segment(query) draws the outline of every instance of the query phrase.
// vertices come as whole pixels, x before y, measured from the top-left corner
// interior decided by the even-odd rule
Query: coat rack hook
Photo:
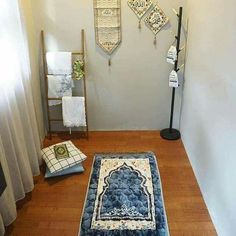
[[[171,34],[175,37],[176,37],[176,35],[174,31],[172,30],[170,30]]]
[[[172,9],[172,10],[175,14],[176,15],[179,17],[179,15],[177,11],[173,8]]]
[[[180,48],[179,52],[180,50],[180,52],[185,49],[185,45],[181,48]]]
[[[176,73],[177,72],[185,66],[185,64],[183,64],[177,69]]]

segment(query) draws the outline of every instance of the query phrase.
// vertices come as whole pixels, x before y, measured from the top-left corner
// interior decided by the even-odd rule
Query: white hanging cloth
[[[172,45],[168,51],[167,56],[167,62],[174,65],[177,59],[177,51],[176,47]]]
[[[63,120],[63,121],[64,126],[71,128],[71,127],[75,127],[86,126],[86,122],[85,105],[85,98],[83,97],[63,97],[62,100]]]
[[[51,98],[61,98],[64,96],[72,96],[72,89],[74,86],[73,80],[71,75],[49,75],[47,76],[48,82],[48,97]],[[52,106],[57,105],[62,103],[61,101],[55,100],[56,101],[52,100],[53,101],[49,101],[49,106]]]
[[[24,19],[21,14],[19,2],[16,0],[0,0],[0,60],[1,70],[0,85],[1,89],[0,104],[0,161],[2,165],[3,172],[6,179],[7,186],[0,198],[0,235],[4,235],[4,227],[12,223],[15,219],[17,215],[15,201],[24,198],[26,193],[31,191],[34,187],[33,175],[37,175],[40,173],[39,164],[41,160],[39,132],[36,115],[36,109],[33,97],[31,69],[30,66],[28,45],[25,28],[22,19]],[[39,109],[39,113],[43,112]]]
[[[174,88],[175,88],[179,87],[179,83],[178,76],[177,72],[174,70],[172,70],[171,74],[170,72],[169,81],[169,87]]]
[[[72,74],[72,53],[70,52],[47,52],[46,55],[47,64],[48,70],[48,74],[53,75],[68,75]]]

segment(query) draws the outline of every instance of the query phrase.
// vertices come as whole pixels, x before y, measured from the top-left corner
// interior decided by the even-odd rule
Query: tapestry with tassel
[[[156,36],[159,31],[168,23],[168,19],[162,9],[157,5],[156,5],[148,15],[145,20],[146,25],[147,25],[154,34],[155,35],[154,39],[154,43],[156,46]]]
[[[133,11],[136,15],[139,20],[139,29],[141,29],[141,21],[143,17],[151,7],[153,4],[151,0],[129,0],[128,3],[128,5]]]
[[[95,25],[95,29],[96,41],[97,45],[103,49],[103,51],[109,55],[109,65],[111,65],[111,56],[113,52],[117,49],[121,42],[121,1],[119,0],[94,0],[94,7]]]

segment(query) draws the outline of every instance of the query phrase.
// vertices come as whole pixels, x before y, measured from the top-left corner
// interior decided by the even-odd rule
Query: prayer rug
[[[137,236],[168,236],[169,234],[162,192],[160,175],[157,166],[156,157],[152,152],[146,153],[128,153],[106,154],[96,154],[94,159],[93,168],[91,172],[90,183],[88,188],[87,197],[84,207],[84,212],[81,221],[80,232],[79,236]]]

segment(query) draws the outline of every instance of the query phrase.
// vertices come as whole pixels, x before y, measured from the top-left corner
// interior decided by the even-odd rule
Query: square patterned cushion
[[[46,148],[42,149],[42,157],[46,163],[46,164],[49,169],[51,173],[55,173],[66,169],[71,167],[82,162],[83,161],[87,158],[79,149],[75,147],[73,143],[70,141],[65,141],[67,142],[63,142],[55,145],[57,145],[64,144],[66,144],[67,148],[69,152],[69,158],[62,159],[58,159],[55,157],[54,148],[55,144]]]
[[[80,173],[84,172],[84,167],[83,169],[82,163],[80,163],[64,170],[58,172],[52,173],[50,171],[48,167],[46,166],[45,178],[50,178],[54,177],[67,175],[75,173]]]

